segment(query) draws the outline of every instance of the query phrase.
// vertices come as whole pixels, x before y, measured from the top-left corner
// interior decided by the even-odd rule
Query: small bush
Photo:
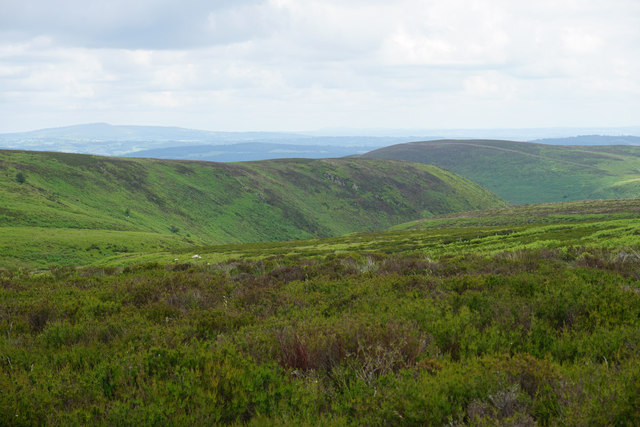
[[[34,306],[30,308],[27,314],[28,316],[28,321],[31,328],[32,332],[36,333],[40,333],[44,329],[48,322],[54,319],[56,311],[54,306],[50,302],[46,301],[42,301]]]
[[[223,310],[213,310],[215,311],[201,312],[195,320],[194,325],[197,337],[201,339],[209,339],[216,338],[218,334],[232,331],[251,322],[250,316],[241,315]]]

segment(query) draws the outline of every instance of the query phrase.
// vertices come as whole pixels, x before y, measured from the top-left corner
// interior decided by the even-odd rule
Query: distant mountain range
[[[325,136],[275,132],[217,132],[187,129],[174,127],[140,126],[115,126],[103,123],[96,123],[18,133],[0,134],[0,148],[36,151],[49,151],[118,156],[130,156],[166,158],[167,153],[172,153],[176,159],[203,159],[202,152],[224,152],[231,153],[235,149],[230,145],[250,143],[254,144],[247,153],[247,146],[234,147],[246,154],[231,156],[234,160],[259,160],[273,158],[269,153],[275,150],[291,151],[292,157],[305,157],[310,158],[342,156],[361,153],[371,149],[418,139],[431,139],[431,137],[416,137],[409,139],[405,137],[365,136]],[[297,146],[292,148],[272,147],[259,148],[256,144],[273,144]],[[209,160],[227,161],[213,156]],[[201,145],[208,147],[201,149],[194,148]],[[339,147],[335,151],[328,147]]]
[[[567,128],[535,129],[422,130],[424,131],[330,129],[314,132],[301,133],[285,132],[218,132],[159,126],[116,126],[104,123],[94,123],[26,132],[0,134],[0,148],[36,151],[51,151],[116,156],[162,158],[220,161],[251,161],[286,157],[315,158],[341,157],[361,154],[377,148],[413,141],[424,141],[444,139],[468,139],[472,138],[507,139],[557,145],[640,145],[640,137],[627,135],[640,135],[640,128],[613,128],[571,129]]]
[[[276,139],[291,138],[301,136],[293,133],[259,132],[218,132],[188,129],[177,127],[153,126],[128,126],[112,125],[105,123],[94,123],[55,128],[44,129],[19,133],[9,133],[0,135],[4,139],[14,139],[39,140],[56,139],[91,142],[110,141],[128,142],[139,141],[179,141],[183,142],[206,141],[246,141],[260,139]]]

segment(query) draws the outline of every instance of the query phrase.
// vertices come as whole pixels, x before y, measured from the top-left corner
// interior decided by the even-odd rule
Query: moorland
[[[640,414],[640,199],[591,200],[511,206],[481,187],[440,168],[386,160],[287,160],[226,165],[3,151],[0,182],[3,198],[0,270],[0,424],[187,425],[232,424],[275,425],[638,425]],[[324,202],[338,206],[344,217],[323,210],[326,221],[308,214]],[[255,238],[270,224],[280,230],[299,227],[285,239],[281,233]],[[266,202],[257,193],[280,202],[252,217],[241,217]],[[273,214],[296,206],[305,222]],[[219,239],[225,220],[238,234],[227,240]],[[236,218],[214,209],[224,199]],[[320,224],[329,231],[319,233],[308,224]],[[177,189],[190,195],[172,199]]]

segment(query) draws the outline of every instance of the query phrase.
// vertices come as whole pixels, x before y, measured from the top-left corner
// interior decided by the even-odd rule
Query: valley
[[[0,245],[12,249],[2,252],[0,259],[7,265],[84,264],[118,252],[139,251],[143,240],[153,245],[191,246],[201,244],[271,241],[335,236],[355,232],[380,230],[406,221],[446,213],[506,205],[504,201],[470,181],[434,166],[370,159],[286,159],[232,164],[188,161],[113,158],[76,154],[16,151],[0,151],[0,192],[3,202],[0,212]],[[37,227],[46,235],[47,245],[34,245],[28,231]],[[26,231],[22,238],[16,236],[21,230]],[[21,173],[25,182],[17,179]]]

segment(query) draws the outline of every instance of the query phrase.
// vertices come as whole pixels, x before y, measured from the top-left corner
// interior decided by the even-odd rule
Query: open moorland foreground
[[[604,200],[511,207],[446,215],[395,226],[395,230],[310,240],[207,246],[187,245],[146,246],[137,251],[112,253],[83,266],[59,264],[19,268],[5,262],[0,272],[0,425],[80,424],[101,425],[205,425],[218,423],[264,425],[637,425],[640,421],[640,200]],[[19,248],[24,228],[16,227],[12,238]],[[115,230],[110,238],[116,246],[120,237]]]

